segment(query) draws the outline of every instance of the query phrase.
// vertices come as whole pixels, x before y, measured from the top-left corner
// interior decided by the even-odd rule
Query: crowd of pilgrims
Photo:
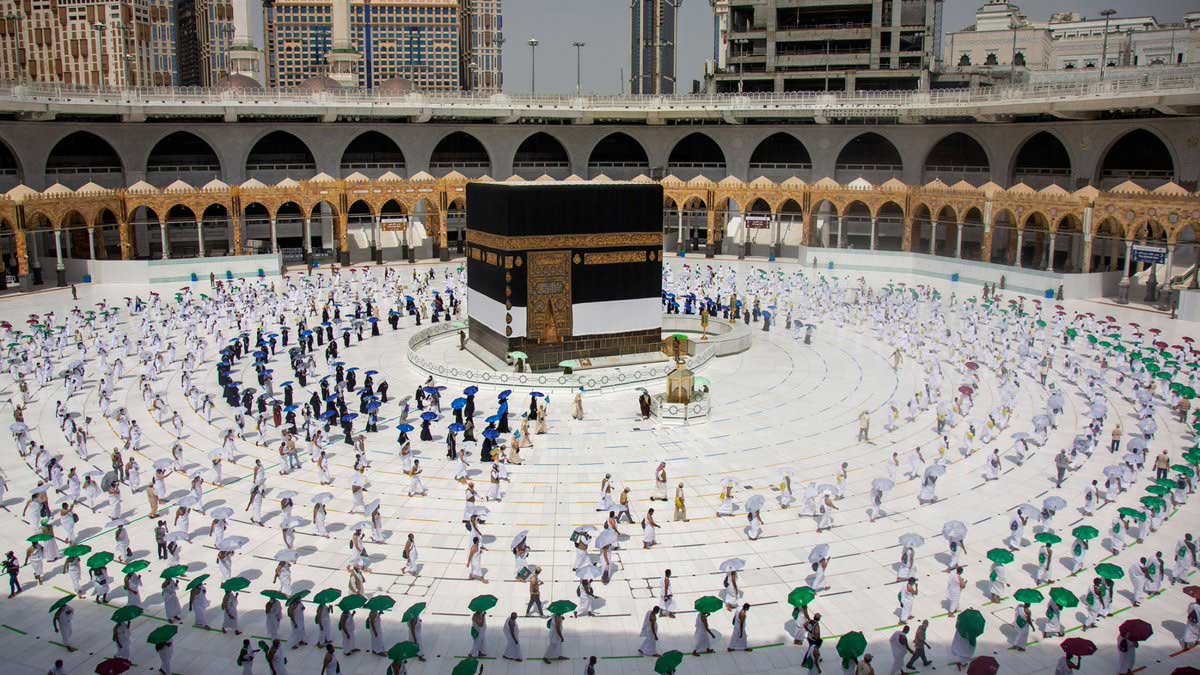
[[[489,511],[477,501],[501,501],[509,470],[548,424],[550,397],[534,391],[516,429],[509,426],[511,391],[502,391],[476,440],[476,386],[449,402],[452,419],[442,416],[447,388],[430,378],[401,400],[389,395],[385,374],[348,365],[352,345],[381,336],[381,314],[392,328],[458,319],[463,313],[458,290],[465,286],[462,273],[389,269],[378,275],[360,269],[266,281],[222,282],[203,295],[189,286],[174,297],[127,298],[123,309],[101,301],[97,308],[31,317],[28,334],[5,323],[4,368],[22,396],[11,429],[21,454],[41,479],[22,510],[37,535],[24,556],[40,584],[47,564],[64,556],[57,543],[76,544],[77,506],[108,513],[118,563],[132,555],[123,492],[145,492],[154,526],[161,559],[178,566],[196,511],[208,520],[221,581],[234,579],[234,556],[249,540],[226,533],[233,508],[203,509],[204,485],[223,483],[223,463],[237,463],[239,441],[278,448],[282,475],[301,468],[301,443],[323,486],[333,486],[328,454],[337,440],[353,447],[352,512],[366,518],[353,527],[346,570],[350,592],[362,595],[367,541],[386,541],[379,500],[365,502],[370,479],[365,435],[395,421],[396,450],[409,481],[409,496],[425,495],[410,416],[416,404],[420,442],[435,442],[433,424],[445,420],[446,455],[466,493],[462,521],[469,533],[468,578],[486,583],[482,529]],[[664,269],[664,311],[753,323],[768,332],[776,320],[796,343],[811,344],[814,326],[857,330],[893,350],[888,358],[896,371],[911,361],[921,378],[904,405],[893,403],[882,413],[889,432],[932,412],[937,440],[934,447],[893,453],[870,484],[866,514],[872,522],[904,507],[887,495],[901,481],[917,481],[920,507],[938,502],[937,485],[959,455],[983,481],[1001,480],[1005,465],[1022,465],[1040,452],[1053,452],[1056,488],[1101,449],[1113,455],[1102,482],[1092,479],[1076,506],[1090,523],[1104,505],[1121,502],[1151,465],[1163,499],[1122,508],[1092,534],[1076,527],[1066,572],[1083,573],[1096,538],[1115,555],[1141,543],[1195,490],[1194,474],[1170,471],[1178,462],[1165,437],[1161,455],[1152,455],[1159,412],[1186,416],[1188,398],[1128,352],[1163,351],[1183,363],[1194,360],[1189,345],[1160,345],[1156,333],[1016,297],[943,297],[931,288],[890,284],[881,290],[855,279],[755,269],[739,277],[732,267],[686,266]],[[571,531],[578,616],[590,616],[597,596],[592,581],[609,582],[619,574],[620,523],[640,522],[643,549],[658,544],[653,507],[637,520],[630,491],[607,474],[600,483],[600,524]],[[302,603],[291,592],[291,567],[297,560],[294,490],[278,490],[282,544],[272,581],[289,600],[267,603],[268,631],[280,640],[284,610],[292,627],[287,646],[306,644]],[[1015,552],[1029,546],[1025,528],[1040,536],[1034,585],[1054,580],[1055,518],[1069,503],[1054,494],[1011,510],[1001,548]],[[818,533],[832,528],[847,492],[848,462],[827,483],[808,482],[793,495],[794,470],[782,469],[774,502],[814,521]],[[1127,566],[1135,602],[1185,578],[1197,564],[1197,540],[1188,532],[1168,554],[1148,551]],[[23,411],[59,378],[65,397],[54,404],[56,422],[80,462],[66,462],[32,437]],[[136,371],[138,394],[150,418],[175,438],[169,455],[142,468],[136,458],[147,445],[135,416],[114,396],[121,380]],[[99,409],[120,442],[101,469],[89,445],[91,418],[71,411],[89,371],[95,375]],[[226,419],[219,447],[200,459],[186,455],[184,418],[167,403],[173,385],[207,425]],[[919,535],[905,535],[897,568],[897,616],[905,623],[917,613]],[[967,525],[949,520],[943,530],[948,548],[945,606],[957,613],[965,581]],[[723,563],[721,605],[734,616],[729,649],[747,649],[747,605],[737,579],[745,561]],[[735,480],[725,478],[715,515],[746,518],[748,540],[762,536],[767,499],[753,494],[738,504]],[[804,606],[784,625],[814,673],[821,660],[820,616]],[[640,654],[657,655],[657,621],[676,614],[670,569],[658,584],[658,602],[643,616]],[[1080,589],[1086,630],[1113,613],[1115,579],[1097,577]],[[531,604],[541,614],[539,566],[531,561],[527,534],[512,540],[513,576],[530,585]],[[671,503],[675,521],[688,522],[685,487],[679,481],[671,497],[665,461],[655,468],[653,500]],[[1065,395],[1082,399],[1086,420],[1069,443],[1057,448],[1050,438],[1065,410]],[[269,469],[255,459],[246,511],[261,526]],[[988,554],[987,596],[997,601],[1011,594],[1005,558]],[[811,587],[819,597],[833,553],[825,543],[810,552]],[[228,411],[221,411],[196,375],[215,351],[217,383]],[[198,625],[207,625],[207,587],[201,582],[188,589],[188,606]],[[177,579],[165,578],[161,591],[168,620],[182,622]],[[311,498],[313,533],[329,537],[325,506],[334,496],[325,491]],[[1015,608],[1015,648],[1024,650],[1032,623],[1027,602]],[[93,596],[106,602],[112,581],[104,565],[88,566]],[[221,603],[224,628],[238,633],[236,591],[226,591]],[[695,652],[712,651],[708,612],[696,617]],[[77,594],[84,594],[80,555],[66,555],[63,568]],[[331,606],[317,608],[318,645],[332,644]],[[469,465],[477,446],[490,486],[484,495],[477,492]],[[1119,396],[1136,415],[1135,429],[1124,430],[1108,401]],[[995,378],[994,406],[975,410],[983,373]],[[563,624],[556,613],[545,658],[561,658]],[[1114,333],[1131,349],[1122,352],[1075,336]],[[1043,633],[1062,634],[1062,607],[1050,600]],[[404,547],[405,573],[420,570],[416,539],[409,533]],[[129,603],[140,606],[141,575],[132,571],[122,585]],[[168,480],[179,474],[189,482],[186,494],[168,505]],[[379,613],[368,619],[373,653],[384,652]],[[344,644],[354,650],[352,608],[338,622]],[[1187,638],[1194,642],[1200,627],[1200,607],[1188,605]],[[70,607],[55,613],[55,626],[69,645]],[[964,664],[973,656],[973,645],[956,639],[950,654]],[[517,655],[515,618],[505,625],[506,657]],[[1041,406],[1026,420],[1016,414],[1022,395]],[[859,415],[859,441],[870,440],[871,414]],[[1181,368],[1175,381],[1195,386],[1196,370]],[[485,631],[476,629],[471,654],[483,655]],[[286,671],[274,649],[268,657],[275,675]],[[275,372],[285,362],[292,379],[276,384]],[[416,616],[407,633],[419,645],[420,618]],[[583,419],[581,396],[575,395],[573,418]]]

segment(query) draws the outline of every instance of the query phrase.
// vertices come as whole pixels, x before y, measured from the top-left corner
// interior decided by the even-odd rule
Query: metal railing
[[[155,106],[176,108],[185,105],[198,114],[209,108],[212,114],[223,114],[228,107],[242,105],[262,113],[314,116],[323,108],[349,108],[354,115],[431,115],[474,114],[479,117],[510,115],[595,116],[659,113],[720,112],[750,114],[762,110],[786,109],[802,115],[806,108],[822,114],[839,113],[926,112],[942,107],[1004,105],[1037,103],[1058,104],[1070,99],[1095,100],[1098,107],[1115,97],[1143,95],[1200,94],[1200,67],[1111,69],[1102,82],[1085,73],[1075,77],[1061,72],[1030,74],[1030,83],[987,88],[926,91],[777,92],[656,96],[650,95],[515,95],[474,92],[390,94],[377,89],[313,92],[292,89],[224,90],[197,88],[117,88],[48,83],[0,84],[0,111],[54,111],[53,106],[86,106],[94,113],[96,105],[109,105],[119,109],[136,107],[139,113],[153,114]]]

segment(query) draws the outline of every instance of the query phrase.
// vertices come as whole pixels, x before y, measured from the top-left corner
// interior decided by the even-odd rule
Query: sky
[[[527,41],[533,37],[539,41],[536,51],[536,91],[541,93],[570,94],[576,89],[576,50],[571,43],[585,42],[580,59],[581,87],[585,93],[614,94],[627,87],[629,62],[629,0],[502,0],[505,42],[503,57],[506,92],[528,94],[531,90],[531,51]],[[1112,7],[1122,16],[1154,15],[1161,21],[1179,21],[1184,12],[1198,9],[1198,0],[1027,0],[1017,3],[1033,21],[1044,21],[1052,11],[1078,11],[1087,17],[1098,16],[1101,9]],[[705,60],[711,58],[713,46],[712,15],[708,0],[682,0],[677,60],[680,76],[679,92],[690,91],[692,81],[701,79]],[[955,31],[973,23],[975,11],[985,0],[944,0],[943,31]],[[261,11],[251,11],[252,34],[261,42]]]

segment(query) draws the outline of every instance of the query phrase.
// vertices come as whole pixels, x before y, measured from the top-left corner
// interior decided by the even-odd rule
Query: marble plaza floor
[[[809,346],[779,326],[755,331],[751,350],[710,362],[699,374],[712,381],[713,416],[701,425],[669,426],[641,419],[632,387],[583,393],[584,420],[572,420],[569,396],[552,395],[547,432],[534,436],[484,523],[486,583],[468,579],[469,536],[461,521],[465,493],[445,452],[443,420],[432,442],[414,440],[429,495],[410,497],[395,443],[399,403],[384,407],[379,433],[368,434],[368,500],[380,499],[385,542],[367,542],[366,595],[387,594],[397,605],[383,616],[386,646],[409,638],[399,615],[414,602],[427,602],[421,647],[428,661],[407,663],[409,673],[448,673],[471,649],[469,601],[482,593],[496,595],[499,604],[488,615],[485,673],[582,673],[587,656],[598,656],[600,673],[653,673],[654,659],[637,655],[643,615],[657,602],[663,570],[671,569],[678,615],[659,621],[659,649],[687,652],[679,673],[800,673],[804,650],[786,635],[789,590],[813,582],[808,553],[820,543],[831,547],[827,584],[809,608],[823,615],[825,673],[842,672],[833,644],[844,632],[862,631],[881,674],[893,663],[888,641],[898,625],[896,569],[905,532],[924,536],[913,574],[921,582],[912,625],[929,618],[930,655],[938,672],[948,671],[955,619],[946,615],[946,520],[961,520],[969,526],[962,608],[979,608],[988,623],[975,654],[997,656],[1003,673],[1051,673],[1060,654],[1059,639],[1034,636],[1024,653],[1007,649],[1013,628],[1013,590],[1032,586],[1038,555],[1031,524],[1008,572],[1009,596],[994,604],[985,597],[989,564],[984,554],[1008,535],[1011,509],[1058,494],[1069,503],[1052,524],[1064,538],[1052,566],[1054,584],[1084,595],[1093,573],[1071,576],[1067,564],[1071,528],[1088,523],[1106,532],[1119,506],[1135,506],[1154,473],[1146,467],[1133,488],[1090,517],[1080,511],[1085,489],[1116,459],[1108,453],[1108,434],[1118,418],[1128,432],[1136,428],[1135,407],[1110,389],[1102,446],[1055,489],[1054,456],[1084,427],[1089,408],[1060,357],[1050,378],[1067,393],[1064,411],[1046,444],[1021,463],[1014,459],[1012,434],[1032,431],[1032,418],[1045,412],[1047,388],[1023,373],[1011,422],[996,441],[965,458],[953,444],[933,505],[917,504],[921,481],[900,476],[883,501],[884,518],[868,521],[869,491],[895,451],[904,463],[915,446],[932,462],[939,440],[933,408],[884,431],[889,406],[904,410],[926,378],[916,357],[893,369],[893,346],[865,326],[821,320]],[[293,489],[298,516],[293,589],[347,588],[350,533],[363,514],[350,514],[354,451],[339,442],[328,447],[333,486],[323,486],[306,452],[301,470],[281,476],[277,443],[264,448],[252,433],[236,445],[237,464],[225,463],[223,482],[204,484],[203,510],[232,507],[227,534],[249,539],[234,557],[233,572],[252,584],[241,596],[241,629],[249,636],[267,636],[260,590],[271,589],[280,537],[279,491]],[[72,591],[60,561],[47,563],[44,583],[35,583],[29,565],[21,569],[22,593],[0,601],[0,648],[7,658],[4,673],[41,673],[61,658],[68,672],[89,673],[114,652],[109,615],[127,602],[116,562],[108,607],[93,603],[85,573],[84,597],[76,599],[71,653],[51,627],[50,604]],[[531,563],[542,566],[543,602],[577,598],[571,530],[604,522],[596,508],[604,475],[630,491],[634,524],[622,524],[617,571],[609,584],[596,583],[596,616],[565,619],[565,662],[542,664],[548,634],[544,617],[524,618],[528,584],[517,581],[509,541],[527,529]],[[1156,631],[1137,653],[1147,675],[1200,664],[1200,650],[1180,651],[1187,597],[1172,583],[1134,609],[1128,578],[1117,582],[1116,615],[1083,634],[1082,608],[1065,611],[1067,637],[1086,635],[1100,650],[1084,661],[1083,673],[1116,673],[1117,624],[1130,617],[1146,620]],[[24,414],[32,438],[81,472],[109,469],[108,454],[119,442],[115,423],[99,411],[94,354],[87,362],[83,389],[65,402],[76,419],[90,418],[90,457],[81,460],[55,428],[55,403],[65,397],[62,377],[37,390]],[[165,624],[152,520],[145,495],[124,489],[124,514],[135,558],[151,562],[142,574],[144,615],[132,622],[134,673],[158,670],[159,660],[145,635]],[[212,424],[191,409],[179,385],[179,361],[151,384],[184,419],[184,460],[205,466],[231,421],[214,373],[218,346],[209,344],[194,379],[218,404]],[[749,653],[726,653],[732,613],[721,610],[711,617],[716,653],[692,658],[695,599],[722,592],[721,562],[733,557],[746,561],[739,580],[749,611]],[[10,434],[2,434],[0,464],[9,485],[0,510],[0,546],[24,559],[25,538],[38,531],[22,507],[40,480]],[[427,378],[403,357],[415,325],[405,316],[398,331],[351,343],[340,358],[388,379],[393,397],[408,396]],[[241,638],[193,626],[183,591],[184,619],[174,643],[174,673],[233,673]],[[1170,564],[1177,544],[1188,532],[1200,534],[1200,500],[1193,494],[1151,535],[1114,558],[1095,541],[1086,563],[1128,564],[1161,550]],[[146,481],[155,460],[170,457],[174,429],[158,423],[136,385],[140,369],[128,368],[113,394],[145,431],[135,453]],[[220,627],[220,595],[209,517],[196,513],[182,557],[190,577],[209,572],[210,625]],[[832,483],[841,463],[848,463],[848,482],[831,530],[817,533],[815,518],[800,513],[804,485]],[[0,298],[0,318],[23,328],[29,314],[65,313],[76,304],[66,289]],[[1070,300],[1066,312],[1092,312],[1161,329],[1168,344],[1200,329],[1149,311]],[[114,550],[109,508],[80,505],[76,541],[98,551]],[[1194,438],[1160,400],[1150,455],[1167,448],[1176,463]],[[78,306],[87,308],[104,299],[121,308],[121,330],[129,330],[124,297],[178,289],[80,285]],[[369,653],[365,609],[356,613],[358,654],[338,656],[344,672],[384,673],[389,661]],[[674,522],[669,503],[650,501],[658,462],[666,462],[670,485],[684,483],[690,520]],[[255,458],[267,468],[264,525],[252,524],[246,510]],[[1000,405],[999,375],[983,367],[973,399],[977,417]],[[518,611],[525,662],[503,661],[503,620]],[[289,673],[320,673],[323,651],[309,645],[288,653]],[[744,502],[755,494],[765,497],[763,535],[753,542],[747,537]],[[328,539],[313,530],[310,498],[330,491]],[[643,550],[638,522],[651,506],[659,523],[658,546]],[[404,574],[402,554],[407,534],[414,533],[422,561],[417,575]],[[7,372],[0,374],[0,404],[7,422],[19,393]],[[734,516],[716,516],[724,478],[734,479]],[[779,485],[783,469],[791,469],[797,504],[781,509]],[[1000,449],[1004,464],[998,481],[980,477],[991,448]],[[176,472],[166,480],[170,504],[187,494],[190,479]],[[480,384],[478,411],[492,415],[499,387]],[[468,443],[482,500],[489,471]],[[861,412],[872,415],[870,440],[856,441]],[[513,413],[529,408],[528,389],[512,394]],[[255,376],[245,357],[234,368],[247,383]],[[278,374],[290,372],[283,351],[271,360]],[[979,289],[941,285],[945,298]],[[904,279],[866,276],[872,288]],[[315,636],[312,607],[306,613],[309,641]],[[260,654],[253,672],[271,672]],[[965,422],[948,434],[961,438]],[[1071,349],[1087,354],[1081,339]]]

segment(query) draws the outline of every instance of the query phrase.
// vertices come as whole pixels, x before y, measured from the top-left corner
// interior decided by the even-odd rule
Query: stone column
[[[683,207],[677,207],[677,253],[682,257],[686,257],[686,243],[684,239],[683,216]]]
[[[960,222],[957,225],[957,232],[955,252],[955,259],[962,259],[962,247],[964,235],[964,223]]]
[[[372,261],[377,261],[378,249],[378,240],[376,234],[376,227],[378,220],[377,216],[372,215],[370,225],[370,238],[369,243],[370,257]]]
[[[772,217],[773,232],[772,241],[769,258],[773,260],[781,256],[782,250],[782,224],[780,214],[773,214]]]
[[[230,225],[232,232],[232,249],[233,255],[239,256],[243,254],[243,232],[242,225],[244,215],[240,208],[229,212],[230,218]]]
[[[30,272],[30,266],[28,244],[25,233],[22,229],[14,228],[14,242],[16,251],[18,284],[21,289],[27,291],[32,288],[32,278]]]
[[[705,258],[713,258],[715,254],[716,220],[716,211],[710,206],[706,206],[707,228],[707,236]]]
[[[383,264],[382,233],[381,214],[373,217],[374,228],[373,237],[373,243],[375,248],[374,261],[378,264]]]
[[[306,215],[303,220],[302,242],[303,258],[303,263],[307,266],[312,262],[311,239],[311,217]]]
[[[61,229],[53,229],[56,258],[56,283],[58,287],[62,287],[66,285],[65,265],[63,260],[61,238]]]
[[[1081,266],[1082,273],[1090,273],[1091,271],[1093,250],[1093,243],[1091,237],[1085,237],[1083,252],[1083,258]]]
[[[1045,267],[1046,271],[1053,271],[1053,264],[1055,252],[1056,240],[1056,233],[1052,232],[1048,234],[1048,251],[1046,265]]]
[[[201,217],[196,219],[198,242],[198,257],[202,258],[206,257],[205,245],[204,241],[203,218]]]
[[[448,216],[447,211],[439,209],[438,213],[439,221],[438,241],[440,249],[439,260],[445,262],[450,260],[450,252],[448,248]]]
[[[1125,240],[1125,259],[1123,275],[1118,285],[1119,293],[1117,302],[1120,304],[1127,304],[1129,296],[1131,282],[1129,277],[1132,263],[1131,257],[1133,244],[1132,240]]]
[[[836,247],[840,249],[846,248],[846,242],[845,221],[840,213],[834,212],[834,217],[836,217],[838,226],[836,243]]]
[[[276,217],[272,216],[269,221],[269,234],[270,242],[269,247],[270,247],[268,252],[273,254],[278,253],[277,234],[277,224]]]
[[[938,225],[938,221],[936,219],[930,221],[931,227],[931,236],[928,253],[931,255],[936,255],[936,246]]]
[[[912,252],[914,235],[913,234],[914,222],[906,215],[903,222],[903,227],[902,250],[905,252]]]
[[[981,256],[981,261],[983,262],[990,263],[993,250],[993,245],[994,231],[990,228],[985,228],[982,245]]]
[[[876,239],[877,235],[877,216],[872,215],[870,222],[870,233],[869,250],[874,251],[877,247],[877,243]]]
[[[1023,230],[1017,230],[1017,237],[1015,251],[1016,252],[1014,265],[1018,268],[1022,268],[1022,259],[1023,237]]]
[[[94,228],[89,226],[88,231],[89,259],[94,260],[96,259],[95,249],[94,232]]]
[[[133,247],[133,240],[132,225],[126,220],[118,222],[118,230],[120,245],[121,256],[122,260],[130,260],[134,258]]]
[[[162,259],[169,259],[170,255],[169,245],[168,228],[167,224],[165,220],[160,220],[160,231],[162,254]]]

